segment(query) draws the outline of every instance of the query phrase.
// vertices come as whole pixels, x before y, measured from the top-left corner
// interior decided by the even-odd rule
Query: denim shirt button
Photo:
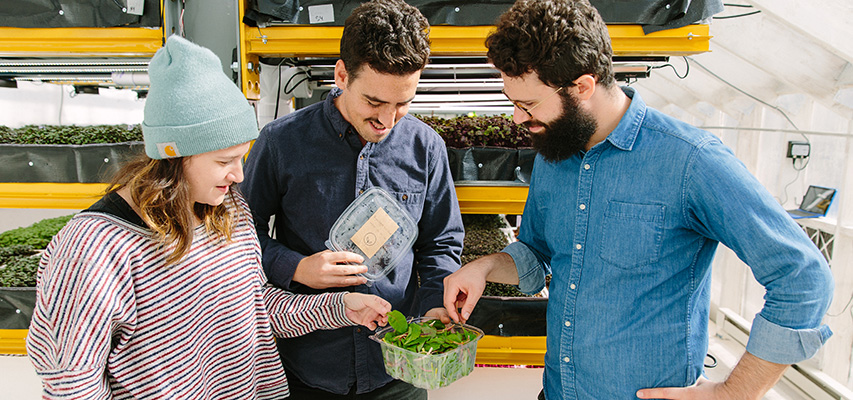
[[[576,285],[574,284],[570,284],[570,288],[572,289],[576,289]]]
[[[580,204],[579,207],[580,210],[584,210],[586,209],[586,205],[584,204]]]
[[[586,170],[588,170],[592,167],[588,164],[585,164],[583,168]]]
[[[566,327],[570,327],[571,326],[571,322],[569,321],[565,321],[565,325]]]
[[[576,250],[577,248],[578,250],[582,249],[582,245],[580,244],[576,244],[575,248],[576,246]]]
[[[563,360],[564,362],[568,363],[570,362],[570,358],[568,357],[564,357]]]

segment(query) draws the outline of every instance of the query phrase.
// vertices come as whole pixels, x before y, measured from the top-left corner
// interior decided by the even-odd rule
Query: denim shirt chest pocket
[[[665,206],[654,204],[640,204],[614,201],[610,201],[607,206],[602,227],[602,239],[600,249],[601,258],[623,269],[642,267],[657,262],[660,257],[664,230]]]

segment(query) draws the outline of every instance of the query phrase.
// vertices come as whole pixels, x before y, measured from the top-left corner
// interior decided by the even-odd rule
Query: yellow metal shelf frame
[[[106,188],[106,184],[100,183],[0,183],[0,208],[85,209],[98,200]],[[462,213],[471,214],[507,214],[518,215],[522,214],[528,191],[527,186],[457,186],[456,191]]]
[[[524,337],[520,336],[505,337],[486,335],[478,342],[475,363],[480,364],[544,366],[545,336]],[[28,331],[27,329],[0,329],[0,354],[27,355],[25,341]]]
[[[100,28],[20,28],[0,27],[0,56],[10,57],[151,57],[162,46],[163,40],[162,28],[132,28],[122,27]]]
[[[456,186],[456,193],[462,214],[499,214],[522,215],[528,192],[528,186],[494,186],[466,185],[464,186]]]
[[[258,57],[333,57],[339,54],[339,42],[344,27],[338,26],[289,25],[261,27],[251,27],[241,23],[239,31],[242,89],[249,100],[258,100],[260,96]],[[698,24],[645,34],[641,25],[611,24],[608,28],[615,56],[675,56],[699,54],[710,50],[710,28],[708,24]],[[484,41],[495,26],[450,26],[438,25],[430,27],[431,54],[437,56],[468,55],[485,55],[487,50]],[[239,17],[242,22],[246,7],[246,0],[239,0]]]
[[[0,183],[0,208],[58,209],[85,209],[97,201],[102,196],[107,184],[99,183]]]
[[[544,357],[546,350],[546,336],[509,336],[509,337],[486,335],[478,342],[475,363],[480,364],[517,365],[544,366]]]
[[[26,351],[25,341],[28,331],[27,329],[0,329],[0,354],[8,354],[23,355],[27,354]]]
[[[244,35],[245,53],[252,55],[303,57],[311,56],[322,57],[338,56],[342,26],[309,26],[303,25],[259,27],[248,27],[243,25]],[[615,56],[682,55],[698,54],[709,50],[710,38],[708,25],[693,25],[645,34],[641,25],[608,25]],[[485,55],[487,50],[485,46],[485,39],[495,26],[434,26],[430,28],[431,55]]]

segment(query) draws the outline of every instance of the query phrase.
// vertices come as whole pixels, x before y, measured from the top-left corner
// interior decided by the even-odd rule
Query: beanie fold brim
[[[253,140],[258,137],[258,128],[254,109],[247,104],[237,113],[195,124],[176,126],[152,126],[143,122],[142,127],[145,144],[146,154],[153,159],[160,159],[189,156],[227,148]]]

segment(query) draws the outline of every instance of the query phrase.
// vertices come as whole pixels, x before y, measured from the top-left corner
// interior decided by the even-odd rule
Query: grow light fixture
[[[40,82],[89,86],[94,85],[105,87],[132,87],[143,86],[138,84],[128,85],[123,82],[116,82],[114,78],[117,75],[121,77],[136,74],[147,74],[148,59],[97,59],[88,58],[84,59],[0,59],[0,80]]]
[[[421,75],[415,98],[410,107],[410,111],[414,113],[437,114],[458,114],[472,112],[480,114],[513,114],[513,106],[501,93],[503,84],[500,73],[485,57],[474,57],[436,56],[431,58]],[[311,69],[311,87],[321,90],[334,88],[334,68],[337,58],[327,57],[310,57],[301,59],[261,59],[266,68],[274,68],[280,65],[295,66]],[[618,81],[627,82],[649,77],[653,65],[666,62],[668,57],[646,56],[638,57],[614,57],[614,72]]]

